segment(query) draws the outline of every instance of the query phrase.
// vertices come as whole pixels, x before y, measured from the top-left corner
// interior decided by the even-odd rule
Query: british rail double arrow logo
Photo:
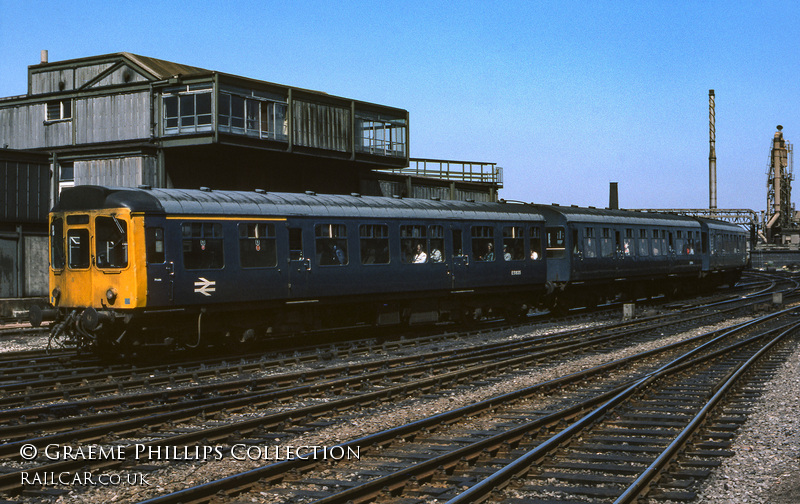
[[[203,277],[198,278],[199,281],[194,282],[195,289],[194,290],[195,293],[200,293],[206,296],[211,296],[211,292],[215,292],[215,281],[211,281]]]

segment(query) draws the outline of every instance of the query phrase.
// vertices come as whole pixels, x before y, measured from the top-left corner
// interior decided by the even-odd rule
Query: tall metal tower
[[[780,236],[785,234],[791,229],[797,227],[797,222],[791,202],[791,182],[793,178],[791,163],[792,145],[784,140],[781,125],[779,125],[772,141],[768,171],[767,192],[767,221],[765,225],[767,243],[784,243]]]

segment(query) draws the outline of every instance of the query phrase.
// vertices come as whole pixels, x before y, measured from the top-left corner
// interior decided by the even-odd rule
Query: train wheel
[[[549,312],[555,316],[563,316],[567,314],[570,307],[568,302],[561,296],[554,296],[548,305]]]

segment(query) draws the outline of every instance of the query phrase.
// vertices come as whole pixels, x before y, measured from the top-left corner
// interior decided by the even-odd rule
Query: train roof
[[[162,189],[113,187],[82,185],[64,190],[53,211],[86,211],[96,209],[127,208],[134,212],[150,214],[208,216],[308,216],[379,218],[423,218],[487,220],[544,220],[541,214],[533,205],[504,204],[500,203],[428,200],[412,198],[395,198],[352,195],[326,195],[310,193],[285,193],[232,191],[196,189]]]
[[[616,210],[570,206],[548,205],[534,205],[547,217],[558,216],[566,222],[578,222],[612,224],[662,226],[667,225],[677,225],[700,228],[700,224],[695,218],[681,215],[651,212],[641,212],[625,210]]]
[[[719,230],[727,232],[746,232],[741,225],[729,222],[712,219],[708,218],[703,218],[699,217],[696,219],[707,225],[711,229]]]

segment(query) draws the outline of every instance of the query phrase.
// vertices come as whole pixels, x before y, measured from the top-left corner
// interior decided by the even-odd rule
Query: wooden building
[[[29,298],[38,297],[45,298],[48,292],[47,219],[49,208],[50,169],[48,156],[0,148],[0,319],[13,316],[15,310],[25,310],[29,305]]]
[[[502,181],[495,164],[424,160],[424,170],[409,155],[409,113],[405,110],[242,77],[128,53],[120,53],[49,63],[43,50],[42,63],[28,67],[28,94],[0,99],[0,147],[42,153],[49,157],[53,175],[53,199],[62,186],[76,184],[103,184],[108,185],[232,189],[298,192],[308,190],[324,193],[359,193],[459,199],[494,200]],[[448,180],[440,175],[460,171],[465,175]]]

